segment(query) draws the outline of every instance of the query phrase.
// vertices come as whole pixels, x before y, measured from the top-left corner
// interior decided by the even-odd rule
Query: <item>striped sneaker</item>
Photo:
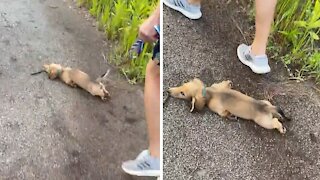
[[[261,74],[269,73],[271,69],[268,63],[268,58],[266,54],[262,55],[256,56],[251,53],[251,46],[245,45],[246,44],[242,44],[238,46],[237,50],[237,54],[240,61],[245,65],[249,66],[254,73]]]
[[[131,175],[142,176],[148,176],[159,177],[160,175],[160,160],[159,158],[153,157],[150,155],[149,151],[145,150],[141,152],[135,160],[131,160],[127,161],[122,164],[122,169],[127,173]]]

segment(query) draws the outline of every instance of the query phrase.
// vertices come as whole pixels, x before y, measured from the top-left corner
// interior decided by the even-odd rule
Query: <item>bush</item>
[[[274,25],[273,28],[273,42],[275,46],[279,56],[287,65],[297,68],[295,75],[300,77],[306,75],[315,77],[318,82],[320,81],[320,45],[319,41],[320,25],[320,0],[278,0]]]
[[[95,17],[96,17],[99,23],[99,29],[104,31],[106,35],[109,40],[113,40],[116,44],[116,46],[113,50],[113,52],[110,57],[111,61],[110,62],[120,66],[122,72],[128,79],[131,83],[142,82],[145,76],[145,68],[148,61],[151,57],[152,46],[150,44],[146,44],[140,56],[135,59],[131,60],[128,54],[132,44],[134,43],[137,37],[139,25],[151,14],[158,4],[158,0],[78,0],[79,6],[84,6],[89,9],[90,14]]]

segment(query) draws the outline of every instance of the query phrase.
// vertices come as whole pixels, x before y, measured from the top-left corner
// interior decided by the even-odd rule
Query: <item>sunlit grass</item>
[[[315,77],[318,82],[320,81],[320,44],[319,40],[320,32],[320,0],[279,0],[277,6],[276,13],[276,17],[273,28],[273,46],[273,50],[277,50],[281,59],[287,64],[299,68],[293,73],[297,76],[308,76]]]
[[[147,44],[144,49],[140,56],[135,59],[131,60],[129,58],[129,51],[131,46],[135,41],[137,37],[139,27],[144,20],[150,15],[155,8],[158,3],[158,0],[78,0],[78,4],[81,6],[84,6],[88,8],[91,15],[97,18],[97,20],[99,23],[99,29],[104,31],[106,35],[109,40],[113,40],[117,45],[113,50],[111,57],[110,62],[120,66],[122,73],[128,78],[131,83],[142,82],[145,76],[145,68],[148,61],[151,57],[152,46]]]

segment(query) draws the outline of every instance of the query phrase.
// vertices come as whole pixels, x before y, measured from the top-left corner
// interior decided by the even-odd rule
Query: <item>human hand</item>
[[[154,13],[140,26],[139,31],[139,38],[147,42],[153,42],[157,40],[157,33],[154,27],[155,26],[160,24],[160,7],[158,6]]]

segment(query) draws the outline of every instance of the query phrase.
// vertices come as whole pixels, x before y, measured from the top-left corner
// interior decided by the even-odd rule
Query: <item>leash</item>
[[[39,74],[43,72],[47,72],[45,70],[41,70],[30,74],[31,75],[35,75]],[[58,69],[57,72],[57,76],[60,76],[62,73],[62,69]]]
[[[44,70],[40,70],[40,71],[32,73],[31,74],[31,75],[35,75],[39,74],[43,72],[47,72]]]

